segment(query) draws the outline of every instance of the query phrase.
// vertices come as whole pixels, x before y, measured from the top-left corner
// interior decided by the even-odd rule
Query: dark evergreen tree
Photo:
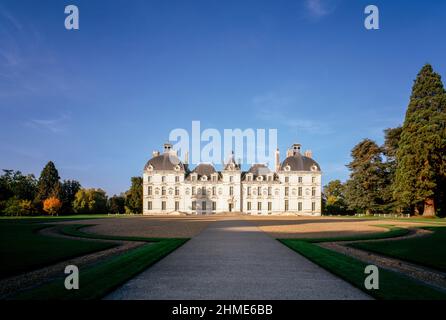
[[[385,212],[396,211],[400,212],[397,202],[394,197],[393,194],[395,175],[397,164],[396,159],[402,127],[398,127],[394,128],[389,128],[384,131],[385,135],[385,141],[382,147],[382,151],[384,156],[386,160],[383,165],[383,178],[385,179],[385,183],[382,192],[382,198],[384,202],[384,206],[383,209]]]
[[[394,187],[394,196],[402,206],[414,208],[421,203],[424,207],[423,216],[434,216],[436,212],[436,203],[444,197],[446,160],[446,94],[439,74],[435,73],[430,65],[425,65],[418,74],[414,84],[402,131],[397,154],[397,164]]]
[[[56,196],[54,197],[60,198],[60,178],[57,170],[53,162],[51,160],[43,169],[40,176],[38,183],[38,189],[36,199],[39,203],[51,196]]]
[[[383,189],[386,183],[381,154],[381,148],[373,141],[369,139],[365,139],[354,147],[351,153],[353,160],[347,165],[351,172],[350,177],[346,184],[345,193],[348,206],[352,210],[357,210],[367,214],[382,211],[384,202],[382,198]]]
[[[75,200],[75,196],[77,192],[81,189],[81,185],[78,181],[74,180],[64,180],[61,185],[61,194],[62,208],[61,212],[66,214],[73,213],[73,201]]]
[[[130,212],[138,214],[142,214],[143,198],[143,181],[141,177],[132,177],[131,180],[131,186],[129,190],[127,191],[126,196],[125,206]]]

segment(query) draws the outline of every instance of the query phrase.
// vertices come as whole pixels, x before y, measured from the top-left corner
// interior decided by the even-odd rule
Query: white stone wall
[[[321,215],[321,173],[305,171],[300,172],[294,171],[278,171],[279,181],[241,181],[241,172],[237,170],[225,170],[221,172],[222,178],[215,182],[211,179],[207,181],[198,180],[194,181],[185,180],[185,172],[171,171],[145,171],[143,175],[143,214],[167,214],[177,212],[192,214],[207,214],[229,212],[229,204],[232,204],[232,211],[255,215],[282,214]],[[268,196],[268,188],[271,188],[271,194]],[[149,196],[149,186],[153,193]],[[201,193],[204,186],[206,194]],[[206,201],[205,209],[201,204]],[[271,202],[271,211],[267,206]],[[193,207],[194,200],[196,204],[195,210]],[[288,200],[288,211],[285,205]],[[261,190],[260,196],[258,192],[259,186]],[[195,195],[191,194],[195,187]],[[149,207],[149,201],[152,207],[150,211]],[[212,205],[215,201],[215,211]],[[247,210],[250,202],[251,209]],[[260,202],[261,209],[257,210]],[[215,188],[215,194],[211,191]],[[298,194],[301,187],[301,195]],[[247,193],[250,187],[250,194]],[[298,207],[301,202],[301,208]],[[288,187],[288,195],[286,191]]]

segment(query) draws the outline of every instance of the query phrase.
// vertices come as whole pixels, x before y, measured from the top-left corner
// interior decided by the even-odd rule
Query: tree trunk
[[[427,198],[424,202],[424,207],[423,216],[426,217],[433,217],[436,215],[435,208],[435,203],[433,198]]]

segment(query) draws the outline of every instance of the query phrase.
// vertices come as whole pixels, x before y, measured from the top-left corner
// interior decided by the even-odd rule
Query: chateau
[[[211,214],[227,212],[233,212],[256,215],[281,214],[290,214],[316,216],[321,215],[321,170],[319,165],[312,157],[311,151],[306,151],[302,156],[300,144],[294,144],[287,152],[287,157],[281,163],[278,149],[275,154],[275,171],[271,171],[265,164],[253,164],[248,171],[243,171],[232,155],[224,166],[222,171],[216,171],[212,164],[203,163],[190,170],[188,163],[188,154],[182,163],[170,143],[165,143],[163,154],[157,151],[153,152],[153,156],[144,167],[143,180],[143,214],[150,215],[175,213],[198,214]]]

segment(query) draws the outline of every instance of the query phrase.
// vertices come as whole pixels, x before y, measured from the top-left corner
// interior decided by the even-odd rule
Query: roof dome
[[[144,168],[144,170],[169,170],[184,171],[185,169],[184,165],[174,153],[170,152],[165,152],[164,154],[158,155],[154,157],[148,161]]]
[[[285,159],[282,163],[280,167],[280,170],[288,171],[286,170],[289,169],[289,171],[321,171],[319,164],[311,158],[304,156],[299,153],[290,156]]]
[[[253,174],[254,176],[254,177],[267,175],[267,174],[271,173],[270,169],[264,164],[255,164],[251,166],[248,172]]]
[[[197,166],[196,166],[192,172],[197,174],[199,177],[204,176],[209,176],[214,173],[216,173],[216,171],[213,165],[212,164],[202,163]]]

